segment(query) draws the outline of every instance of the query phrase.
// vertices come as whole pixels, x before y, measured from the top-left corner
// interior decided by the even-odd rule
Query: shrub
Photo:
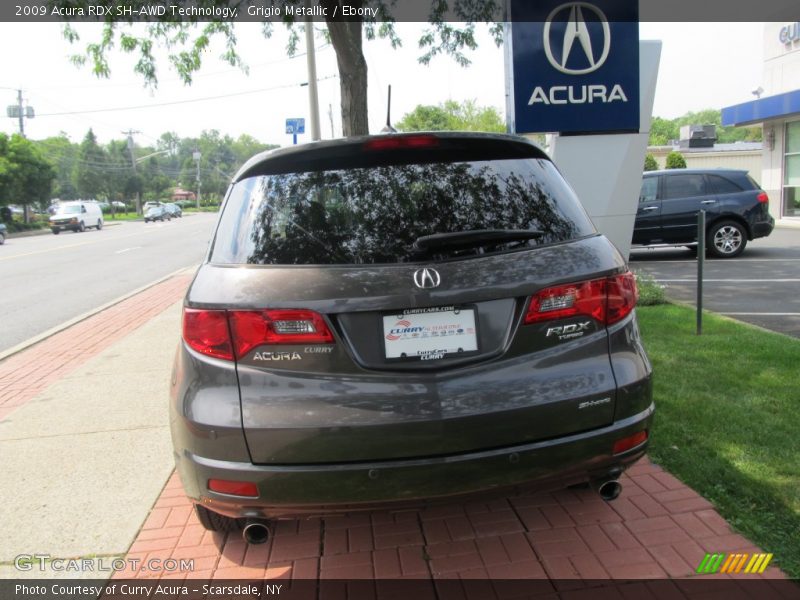
[[[672,151],[667,155],[666,160],[666,169],[673,169],[686,168],[687,166],[686,162],[682,154],[676,151]]]
[[[644,164],[644,171],[651,171],[658,170],[659,166],[655,158],[651,153],[647,153],[645,157]]]
[[[667,303],[664,291],[665,286],[659,283],[650,275],[646,273],[636,272],[635,275],[637,286],[639,293],[639,299],[636,305],[643,306],[649,306],[663,304]]]

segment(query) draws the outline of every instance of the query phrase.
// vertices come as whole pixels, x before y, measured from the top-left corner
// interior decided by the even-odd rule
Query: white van
[[[100,207],[95,201],[72,201],[60,203],[57,208],[56,213],[49,218],[51,230],[55,234],[59,234],[61,230],[69,229],[76,232],[83,232],[86,228],[95,227],[100,230],[104,223],[104,218]]]

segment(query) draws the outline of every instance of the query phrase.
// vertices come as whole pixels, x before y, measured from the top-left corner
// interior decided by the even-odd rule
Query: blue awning
[[[783,118],[791,115],[800,114],[800,89],[786,93],[770,96],[728,107],[723,108],[721,112],[721,125],[726,126],[732,125],[737,126],[762,122],[771,119]]]

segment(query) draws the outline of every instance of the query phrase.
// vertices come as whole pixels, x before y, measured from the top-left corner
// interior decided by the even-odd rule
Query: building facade
[[[761,124],[763,129],[763,146],[761,160],[761,186],[770,195],[770,211],[780,221],[795,224],[800,223],[800,22],[790,23],[764,23],[764,61],[761,86],[752,92],[757,98],[751,101],[723,108],[722,113],[722,125],[746,125]]]

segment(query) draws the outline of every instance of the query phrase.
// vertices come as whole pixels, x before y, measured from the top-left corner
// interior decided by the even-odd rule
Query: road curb
[[[93,309],[75,317],[26,340],[15,346],[0,353],[0,362],[33,346],[56,334],[85,320],[107,309],[149,289],[171,278],[179,275],[183,273],[191,273],[197,268],[197,264],[179,269]]]

